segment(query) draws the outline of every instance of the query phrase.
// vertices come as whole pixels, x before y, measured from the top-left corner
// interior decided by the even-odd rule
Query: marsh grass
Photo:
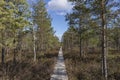
[[[78,50],[74,50],[72,51],[64,51],[65,62],[67,70],[68,76],[69,76],[69,80],[104,80],[101,74],[102,73],[101,66],[101,57],[100,53],[98,53],[86,54],[86,55],[82,57],[82,60],[79,56],[79,54]],[[110,54],[112,53],[108,54],[107,60],[108,70],[108,80],[120,80],[120,56],[119,56],[120,54],[112,54],[114,53]]]

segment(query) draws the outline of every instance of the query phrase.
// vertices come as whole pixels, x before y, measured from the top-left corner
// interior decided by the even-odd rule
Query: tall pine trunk
[[[107,47],[106,38],[107,40],[106,36],[106,32],[105,19],[105,0],[102,0],[101,2],[101,6],[102,10],[101,8],[101,13],[102,27],[102,73],[105,79],[106,80],[107,80],[108,75],[107,72],[107,64],[106,57],[107,51]]]
[[[35,42],[36,44],[36,40],[34,28],[33,26],[33,45],[34,57],[34,61],[36,61],[36,45]]]
[[[5,49],[6,48],[2,47],[2,66],[4,64],[4,60],[5,54]]]
[[[3,36],[4,38],[3,30],[1,34],[2,38],[1,41],[2,39],[2,47],[1,58],[2,56],[1,60],[2,66],[4,64],[5,58],[5,50],[4,41]]]
[[[79,18],[79,45],[80,57],[82,57],[82,42],[81,33],[82,35],[81,28],[81,23]]]
[[[16,56],[17,52],[16,54],[17,49],[16,46],[15,46],[13,54],[13,64],[16,64]],[[15,45],[16,41],[14,38],[13,44]]]
[[[82,57],[82,44],[81,33],[79,33],[79,45],[80,57]]]

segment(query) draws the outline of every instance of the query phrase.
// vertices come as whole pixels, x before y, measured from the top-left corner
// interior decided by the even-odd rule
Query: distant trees
[[[33,6],[34,12],[33,17],[33,21],[34,25],[36,25],[35,29],[36,41],[36,47],[37,53],[41,53],[39,54],[43,55],[49,51],[50,49],[54,49],[56,44],[56,47],[60,46],[59,45],[59,41],[55,35],[54,36],[54,31],[52,27],[51,26],[51,19],[47,12],[46,7],[45,9],[45,4],[43,0],[38,0],[38,2]]]
[[[86,1],[80,0],[71,0],[69,1],[74,1],[75,7],[74,5],[72,13],[66,15],[66,19],[68,22],[68,24],[74,28],[73,35],[77,32],[78,36],[75,36],[80,38],[76,40],[76,44],[77,43],[79,42],[80,46],[79,45],[80,51],[80,55],[83,55],[83,53],[87,53],[88,49],[88,47],[92,47],[96,48],[98,47],[101,53],[102,57],[102,73],[105,79],[107,80],[107,65],[106,58],[108,53],[107,53],[109,49],[110,49],[108,45],[112,44],[112,46],[111,46],[113,49],[113,46],[116,45],[118,49],[120,47],[117,44],[119,44],[119,36],[117,36],[119,33],[120,29],[118,27],[118,22],[120,17],[119,15],[120,11],[119,6],[120,8],[119,2],[114,0],[113,1],[107,0],[84,0]],[[73,36],[69,34],[66,34],[70,32],[68,28],[68,31],[65,32],[63,36],[63,42],[66,42],[68,38],[68,36]],[[117,24],[117,32],[116,29],[115,24],[116,26]],[[68,44],[64,44],[65,47]],[[118,43],[116,44],[113,42],[117,42]],[[75,42],[74,45],[76,45]],[[112,43],[114,43],[114,45],[113,45]],[[71,43],[74,41],[70,42]],[[111,32],[112,31],[114,32]],[[85,46],[87,47],[84,47]]]

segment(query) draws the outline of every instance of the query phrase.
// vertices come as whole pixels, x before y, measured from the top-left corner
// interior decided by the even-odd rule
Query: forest
[[[54,62],[55,58],[56,59],[60,44],[58,37],[54,35],[56,33],[55,32],[51,26],[51,19],[50,14],[49,16],[45,7],[45,4],[43,0],[38,0],[38,2],[36,3],[32,3],[30,6],[26,0],[0,0],[0,54],[1,52],[0,59],[0,80],[49,80],[50,78],[50,73],[52,73]]]
[[[37,2],[32,1],[28,2],[30,0],[0,0],[0,80],[51,80],[51,73],[52,75],[57,59],[60,46],[63,50],[63,54],[66,67],[67,74],[68,76],[68,80],[120,80],[120,0],[67,0],[74,5],[71,12],[65,15],[66,22],[68,23],[68,28],[63,35],[61,41],[58,39],[60,38],[55,35],[55,31],[52,25],[52,17],[48,13],[46,8],[46,4],[44,0],[36,0]],[[59,79],[62,80],[67,80],[65,79]]]
[[[75,0],[71,0],[69,1],[74,2],[75,6],[73,7],[73,11],[65,16],[69,26],[68,30],[64,33],[62,41],[63,42],[64,52],[65,62],[67,67],[68,75],[70,79],[71,80],[120,80],[120,61],[119,63],[120,57],[120,1],[118,0]]]

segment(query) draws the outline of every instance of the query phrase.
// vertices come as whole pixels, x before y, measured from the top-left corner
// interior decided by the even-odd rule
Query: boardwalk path
[[[54,74],[52,75],[50,80],[68,80],[68,78],[65,67],[63,55],[62,48],[60,48],[60,49],[57,62],[54,69]]]

